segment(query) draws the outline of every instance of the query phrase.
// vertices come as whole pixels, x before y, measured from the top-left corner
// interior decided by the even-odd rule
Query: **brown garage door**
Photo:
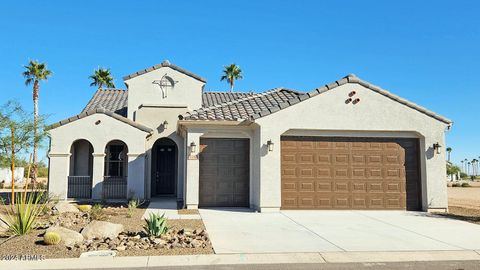
[[[204,207],[249,207],[249,139],[209,139],[205,138],[200,140],[200,171],[199,206]]]
[[[418,160],[418,139],[412,139],[316,137],[282,137],[281,150],[282,209],[397,209],[420,210],[420,182]]]

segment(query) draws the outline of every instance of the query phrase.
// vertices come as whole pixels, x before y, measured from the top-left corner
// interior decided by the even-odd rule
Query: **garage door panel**
[[[200,160],[199,207],[249,207],[249,143],[248,139],[209,139],[201,138],[200,143]]]
[[[316,181],[316,191],[319,192],[326,192],[331,193],[333,190],[333,185],[331,181]]]
[[[302,137],[282,137],[282,208],[319,209],[406,209],[418,210],[420,203],[419,196],[420,192],[418,166],[418,143],[416,139],[369,138]]]

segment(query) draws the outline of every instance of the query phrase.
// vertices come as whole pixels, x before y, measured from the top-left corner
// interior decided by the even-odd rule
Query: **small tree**
[[[28,152],[35,144],[35,121],[31,119],[30,115],[24,111],[18,103],[10,101],[0,108],[0,154],[7,157],[10,162],[10,167],[12,171],[12,195],[11,202],[14,203],[15,189],[15,181],[14,177],[15,165],[15,161],[18,154]],[[38,134],[37,138],[46,136],[42,129],[42,133]],[[37,123],[43,123],[43,119],[39,118]]]

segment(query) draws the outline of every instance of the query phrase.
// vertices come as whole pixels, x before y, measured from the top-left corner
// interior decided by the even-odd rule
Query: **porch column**
[[[144,199],[145,197],[145,153],[127,153],[128,168],[127,185],[127,195],[128,199],[136,198],[137,199]]]
[[[200,141],[200,137],[204,133],[196,133],[188,132],[186,142],[186,152],[185,154],[187,159],[186,162],[186,185],[185,189],[186,191],[186,195],[185,202],[187,209],[197,209],[199,202],[199,157]],[[191,147],[192,142],[196,145],[194,153]]]
[[[92,187],[92,199],[97,200],[101,200],[102,198],[102,187],[104,176],[104,161],[106,154],[104,153],[94,153],[92,154],[93,158],[93,166]]]
[[[50,195],[61,200],[66,200],[67,198],[68,181],[70,161],[70,153],[48,153],[49,161],[49,166],[48,187],[48,191]]]

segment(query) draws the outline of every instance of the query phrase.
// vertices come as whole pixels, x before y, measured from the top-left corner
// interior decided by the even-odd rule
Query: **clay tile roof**
[[[125,123],[131,126],[141,130],[147,133],[152,133],[153,131],[152,129],[148,127],[133,121],[127,118],[120,115],[104,109],[102,108],[98,108],[96,109],[88,110],[67,119],[62,120],[47,127],[46,129],[49,130],[59,127],[78,120],[94,114],[104,114]]]
[[[274,108],[280,104],[292,99],[296,98],[302,94],[294,90],[282,88],[276,88],[265,92],[253,94],[248,94],[236,93],[236,99],[228,99],[227,97],[223,103],[218,102],[204,103],[206,106],[180,116],[181,119],[188,120],[229,120],[234,121],[251,119],[251,116],[266,110],[275,110]],[[233,94],[227,93],[215,93],[211,96],[221,96],[222,99]],[[211,94],[207,92],[203,94],[205,100],[205,95]]]
[[[102,108],[108,111],[116,113],[124,117],[127,117],[127,111],[128,91],[119,89],[98,89],[95,93],[91,99],[82,111],[83,112],[89,111]]]
[[[179,116],[180,120],[230,120],[234,121],[243,120],[254,120],[271,114],[333,89],[347,83],[356,83],[362,86],[427,115],[435,119],[450,125],[452,121],[425,108],[391,93],[379,87],[362,80],[351,73],[343,78],[334,82],[330,83],[306,93],[302,93],[292,90],[280,88],[275,89],[262,93],[240,98],[230,102],[215,104],[211,106],[198,109]]]

